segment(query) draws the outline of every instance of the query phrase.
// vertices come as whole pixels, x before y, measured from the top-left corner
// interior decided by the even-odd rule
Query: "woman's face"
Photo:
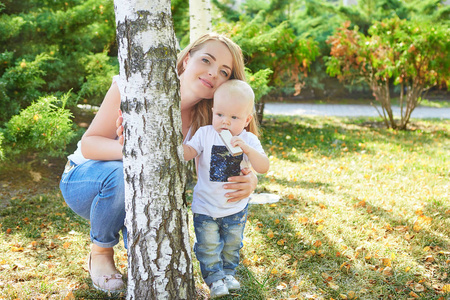
[[[233,58],[228,48],[223,42],[212,40],[204,43],[197,51],[189,53],[183,61],[184,72],[180,75],[181,89],[183,90],[183,94],[190,94],[194,97],[202,99],[212,99],[215,91],[219,86],[231,77],[233,66]]]

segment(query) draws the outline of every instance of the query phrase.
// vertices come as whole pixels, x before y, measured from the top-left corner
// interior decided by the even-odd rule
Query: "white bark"
[[[194,41],[199,37],[204,34],[211,32],[212,25],[211,24],[211,5],[210,0],[189,0],[190,22],[190,42]]]
[[[191,260],[188,227],[187,209],[184,201],[185,169],[181,145],[182,140],[181,127],[179,84],[176,69],[176,45],[171,13],[170,0],[115,0],[117,35],[119,50],[121,97],[125,133],[124,158],[126,222],[128,234],[128,299],[193,299],[195,290]]]

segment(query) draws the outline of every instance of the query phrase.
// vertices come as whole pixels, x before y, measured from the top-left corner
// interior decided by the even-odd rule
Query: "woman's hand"
[[[118,113],[119,117],[117,118],[116,123],[116,127],[117,127],[116,131],[118,138],[119,142],[123,147],[124,142],[124,138],[123,133],[124,128],[122,124],[123,122],[123,118],[121,110],[119,108]]]
[[[258,180],[256,176],[250,169],[246,168],[242,170],[243,175],[230,177],[228,179],[229,183],[224,185],[224,188],[227,189],[236,190],[225,194],[225,197],[229,198],[227,202],[236,202],[241,200],[250,196],[250,195],[255,189],[257,185]]]

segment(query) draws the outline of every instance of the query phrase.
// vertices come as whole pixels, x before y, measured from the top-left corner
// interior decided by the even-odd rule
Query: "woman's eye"
[[[228,72],[227,72],[223,70],[221,71],[224,76],[227,77],[228,77]]]
[[[202,61],[206,63],[209,63],[209,60],[206,58],[202,58]]]
[[[232,119],[238,119],[238,117],[236,116],[232,116]]]
[[[223,115],[219,113],[217,115],[218,117],[222,117]]]

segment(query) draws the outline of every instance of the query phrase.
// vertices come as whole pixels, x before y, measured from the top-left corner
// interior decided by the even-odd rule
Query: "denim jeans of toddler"
[[[223,279],[227,275],[235,275],[235,270],[239,263],[240,256],[239,252],[243,245],[242,241],[245,225],[247,219],[248,205],[245,209],[238,213],[221,218],[213,218],[209,216],[200,214],[194,214],[194,225],[196,237],[194,248],[195,253],[200,265],[202,276],[205,282],[208,286],[215,281]]]
[[[125,205],[124,186],[123,165],[123,161],[104,161],[90,160],[77,166],[70,162],[71,167],[67,167],[61,178],[60,187],[63,197],[70,208],[78,215],[90,221],[91,227],[90,233],[91,241],[98,246],[107,248],[112,247],[119,242],[119,231],[123,230],[124,242],[126,247],[126,227],[124,226],[125,214]]]

